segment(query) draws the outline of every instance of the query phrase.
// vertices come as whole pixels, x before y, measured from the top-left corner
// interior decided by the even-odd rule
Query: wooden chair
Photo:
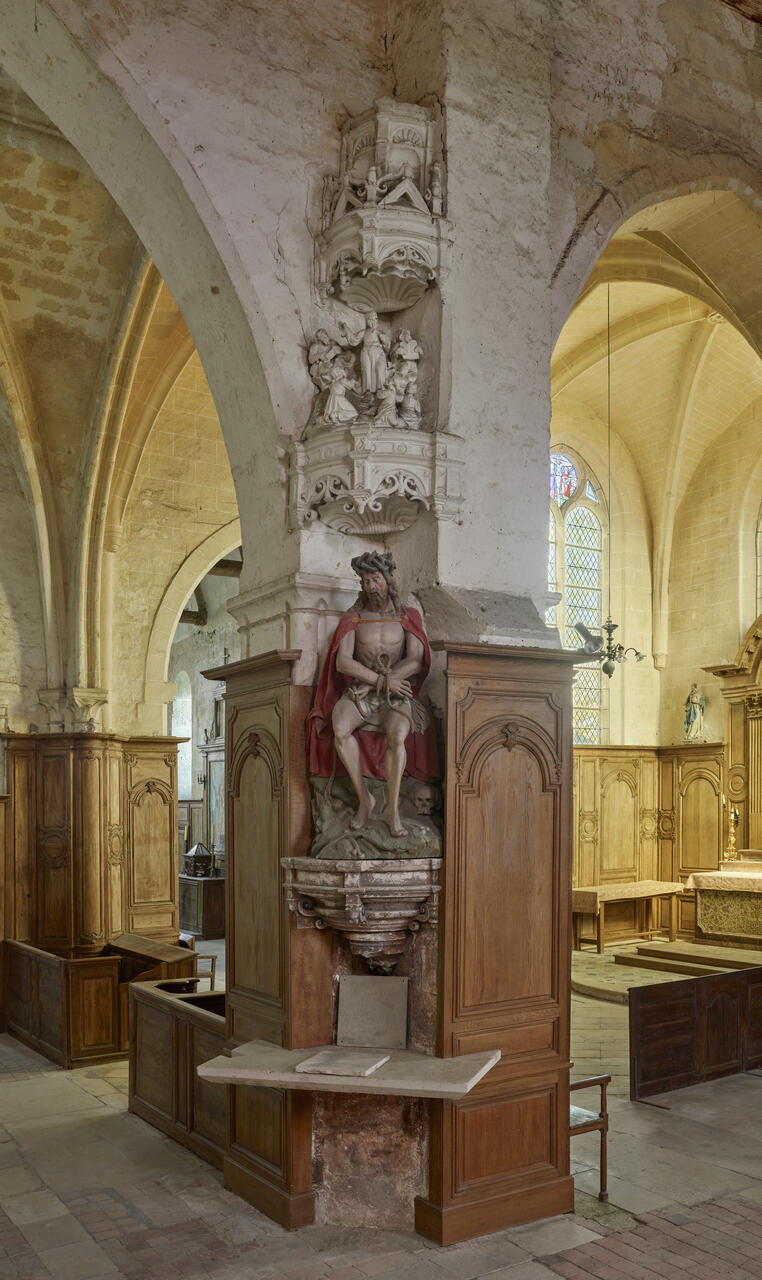
[[[193,934],[181,932],[179,936],[179,945],[187,948],[195,953],[196,961],[195,974],[198,979],[206,977],[210,977],[210,991],[215,991],[216,970],[217,956],[197,953],[195,947],[196,940]],[[200,972],[198,966],[198,961],[209,961],[210,966],[209,970]]]
[[[607,1183],[607,1143],[608,1121],[606,1090],[611,1080],[610,1073],[575,1082],[570,1084],[570,1091],[576,1091],[600,1085],[601,1093],[600,1113],[596,1113],[570,1104],[570,1136],[600,1130],[600,1188],[598,1198],[604,1202],[608,1200]]]

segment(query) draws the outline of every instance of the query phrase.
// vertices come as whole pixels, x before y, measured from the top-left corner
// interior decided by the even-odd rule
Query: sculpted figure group
[[[334,426],[353,421],[370,422],[389,427],[416,429],[420,427],[422,416],[418,390],[418,368],[424,349],[407,328],[399,329],[395,342],[380,328],[377,314],[371,310],[364,318],[364,328],[353,335],[345,324],[339,324],[339,336],[333,339],[325,328],[318,330],[308,352],[309,373],[319,392],[310,423],[319,426]]]

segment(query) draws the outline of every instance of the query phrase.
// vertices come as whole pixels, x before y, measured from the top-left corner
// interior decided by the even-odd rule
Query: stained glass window
[[[580,648],[581,640],[573,625],[581,621],[592,633],[600,633],[602,621],[603,581],[603,528],[598,485],[587,476],[587,468],[581,459],[558,453],[551,455],[551,505],[549,535],[548,590],[562,593],[561,603],[547,610],[546,623],[558,626],[564,648]],[[603,697],[600,665],[596,662],[577,668],[573,688],[573,732],[575,745],[601,744]]]
[[[566,456],[560,453],[551,455],[550,464],[550,497],[561,505],[573,496],[577,489],[577,475],[573,462]]]
[[[552,510],[549,519],[549,545],[548,568],[548,590],[555,593],[557,589],[556,537],[555,519]],[[550,606],[546,611],[546,626],[556,626],[556,606]]]

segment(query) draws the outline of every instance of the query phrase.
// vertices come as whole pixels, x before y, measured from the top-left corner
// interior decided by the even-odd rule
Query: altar
[[[728,944],[739,943],[762,947],[762,850],[740,850],[738,860],[721,862],[719,870],[710,872],[695,872],[687,879],[686,888],[696,891],[696,937]]]

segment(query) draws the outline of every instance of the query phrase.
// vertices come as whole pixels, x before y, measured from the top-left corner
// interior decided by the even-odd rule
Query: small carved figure
[[[375,395],[386,385],[388,373],[387,355],[390,345],[390,339],[378,328],[378,317],[375,311],[369,311],[366,317],[364,331],[356,341],[350,338],[346,325],[341,325],[343,344],[351,348],[360,348],[361,389],[364,396],[369,393]]]
[[[321,211],[322,225],[324,229],[330,225],[334,208],[340,188],[340,183],[337,175],[327,175],[324,179],[323,185]]]
[[[408,376],[416,371],[418,362],[423,355],[423,348],[419,342],[413,338],[409,329],[401,328],[398,333],[396,342],[391,352],[392,358],[400,364],[406,366],[405,372]]]
[[[703,729],[703,721],[706,702],[705,698],[700,692],[695,681],[691,686],[690,692],[684,703],[684,729],[686,742],[699,742],[704,740]]]
[[[345,364],[338,360],[331,367],[328,375],[329,383],[329,392],[323,412],[323,419],[326,423],[339,424],[353,420],[358,417],[358,412],[346,396],[347,389],[357,387],[357,383],[351,376]]]
[[[330,373],[333,361],[341,352],[340,346],[331,339],[325,329],[319,329],[309,349],[308,356],[310,377],[320,390],[325,390],[330,384]]]
[[[377,408],[374,420],[375,424],[390,427],[400,427],[405,425],[397,410],[397,390],[393,378],[378,394]]]
[[[417,396],[417,383],[415,377],[408,380],[401,404],[400,415],[406,427],[413,429],[418,428],[421,422],[421,406]]]
[[[422,619],[417,610],[402,607],[393,557],[389,553],[367,552],[351,561],[363,587],[353,609],[341,617],[320,676],[315,702],[308,719],[308,745],[311,774],[331,778],[337,769],[336,756],[348,776],[359,803],[350,828],[358,831],[369,822],[376,804],[365,778],[387,780],[387,822],[393,838],[406,836],[399,809],[401,781],[407,775],[427,783],[436,778],[436,746],[429,716],[417,696],[430,667],[430,655]]]
[[[441,166],[439,162],[434,162],[431,169],[429,190],[426,194],[432,213],[436,216],[441,216],[443,207],[443,197],[442,174]]]
[[[364,189],[365,202],[368,204],[376,204],[378,199],[379,189],[379,185],[377,171],[374,166],[370,166],[366,178]]]

